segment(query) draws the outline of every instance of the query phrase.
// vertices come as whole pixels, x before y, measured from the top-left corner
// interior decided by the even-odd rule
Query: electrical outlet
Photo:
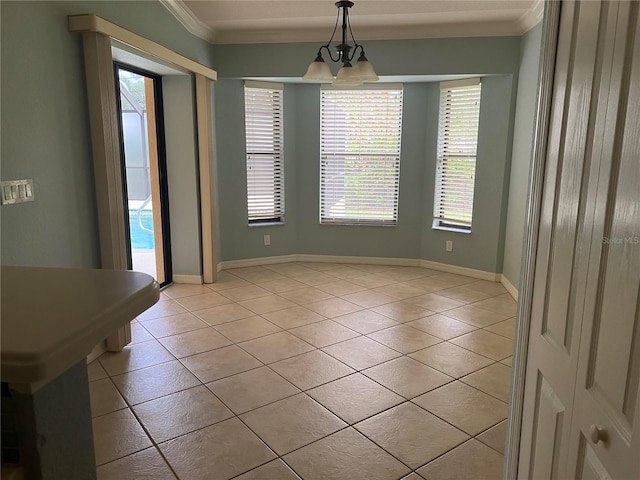
[[[452,252],[453,250],[453,241],[449,240],[447,240],[446,243],[446,251],[448,252]]]
[[[269,246],[271,242],[270,241],[270,235],[264,235],[263,238],[263,242],[265,246]]]

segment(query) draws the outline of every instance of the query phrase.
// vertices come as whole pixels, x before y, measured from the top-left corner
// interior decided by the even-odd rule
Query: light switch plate
[[[33,179],[23,179],[25,180],[4,181],[0,183],[0,188],[2,201],[2,205],[15,204],[34,200],[34,196]]]

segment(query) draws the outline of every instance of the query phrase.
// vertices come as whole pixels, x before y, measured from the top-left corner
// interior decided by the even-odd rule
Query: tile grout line
[[[460,381],[460,378],[462,378],[473,373],[475,373],[475,371],[473,372],[471,372],[466,375],[459,377],[453,377],[451,382],[449,382],[445,384],[435,388],[429,391],[432,391],[445,385],[449,385],[447,384],[452,383],[455,381]],[[417,474],[417,470],[420,468],[424,467],[424,466],[432,461],[433,461],[440,457],[438,456],[428,462],[424,465],[421,466],[415,469],[410,469],[412,468],[407,465],[407,467],[413,472]],[[495,360],[490,358],[488,359],[493,360],[493,363],[479,369],[480,370],[482,369],[500,362],[500,360]],[[441,456],[456,448],[464,443],[465,443],[469,440],[465,440],[467,441],[461,443],[461,444],[456,446],[451,449],[444,452],[439,456]],[[405,402],[400,403],[399,405],[403,404],[404,403],[409,402],[414,403],[410,401],[412,400],[410,399],[406,399],[406,397],[400,397],[405,398]],[[469,385],[470,387],[475,389],[479,391],[488,395],[489,395],[488,393],[478,389],[470,385]],[[476,327],[476,330],[473,331],[476,331],[481,329],[485,327],[478,327],[475,325],[469,325]],[[358,373],[362,374],[362,370],[366,370],[367,369],[361,369],[361,370],[355,369],[356,371],[356,373]],[[380,384],[373,379],[370,379],[373,381],[378,384],[384,388],[388,388],[381,384]],[[440,418],[432,412],[430,412],[426,409],[423,409],[438,418]],[[496,425],[493,425],[487,429],[483,430],[483,432],[480,432],[478,435],[491,428],[492,428]],[[497,294],[499,295],[495,295],[488,297],[487,298],[487,299],[496,297],[497,296],[502,294]],[[373,440],[369,439],[371,441],[376,445],[377,445],[385,451],[387,451],[386,450],[379,446],[377,443],[373,442]],[[436,312],[436,314],[444,314],[443,312],[449,311],[447,310],[446,310],[442,312]],[[493,324],[501,322],[502,321],[499,321],[494,323],[486,325],[487,326],[493,325]],[[451,339],[445,340],[443,339],[443,341],[438,343],[449,342],[447,341]],[[363,433],[356,429],[358,432],[367,438],[366,435],[362,434]],[[465,305],[465,306],[470,305],[477,302],[472,302],[470,303]],[[402,356],[408,356],[408,354],[402,354],[402,352],[397,352],[400,353],[401,353]],[[377,342],[384,346],[388,348],[390,348],[386,345],[382,344],[379,342]],[[348,424],[350,427],[355,428],[352,424]],[[470,438],[468,439],[475,438],[474,436],[469,436]],[[365,310],[369,310],[369,308],[365,307],[364,306]],[[457,429],[458,428],[450,424],[452,427]],[[455,307],[451,309],[448,310],[451,310],[460,307]],[[364,334],[360,334],[360,336],[367,336]],[[383,362],[379,364],[376,365],[380,365],[387,362]],[[467,351],[471,351],[473,353],[477,354],[477,352],[474,352],[470,350]],[[416,405],[415,403],[413,404],[421,408],[423,408],[418,405]],[[371,415],[374,416],[378,414],[382,412],[378,412],[377,414]],[[400,322],[400,324],[403,324],[407,322],[405,322]],[[498,313],[499,315],[499,312],[490,312],[493,313]],[[372,290],[370,289],[366,290],[364,291],[367,291]],[[446,422],[447,423],[444,419],[441,419],[441,420]],[[396,457],[392,455],[393,458],[398,458]],[[341,361],[340,360],[336,358],[337,361]],[[454,345],[459,346],[457,345],[452,343],[452,345]],[[372,368],[373,366],[369,367],[366,368]],[[453,287],[449,287],[451,288],[455,288],[455,286]],[[394,319],[390,319],[395,321],[397,321]],[[322,438],[326,438],[328,436],[326,436]],[[294,469],[290,466],[288,467],[292,468],[292,470]],[[420,317],[423,318],[428,318],[426,317]],[[398,358],[403,358],[401,357],[395,357]],[[397,283],[401,283],[399,282],[394,282]],[[451,337],[454,338],[458,338],[456,337]],[[341,342],[336,342],[339,343],[343,343]],[[458,347],[463,348],[465,347],[460,347],[460,346]],[[415,353],[413,352],[408,352],[411,353]],[[390,452],[386,452],[389,453],[391,456]],[[342,298],[340,297],[338,296],[338,298]],[[404,300],[400,300],[398,301],[402,301]],[[482,301],[484,300],[480,300],[478,301]],[[481,307],[477,307],[475,308],[479,308]],[[369,333],[373,333],[375,332],[371,332]],[[353,338],[357,338],[359,337],[355,337]],[[409,357],[407,358],[411,358],[413,357]],[[495,397],[491,396],[494,398],[497,398]],[[371,339],[374,340],[375,342],[375,339]],[[360,421],[364,421],[364,418],[363,420]],[[462,432],[465,433],[466,435],[466,432]],[[404,465],[404,462],[400,462],[403,463]],[[482,355],[483,357],[485,356],[483,355]],[[336,379],[332,380],[335,381],[335,380]],[[306,393],[306,392],[307,391],[303,392]],[[498,400],[502,401],[499,399],[498,399]],[[431,292],[434,293],[436,292]],[[409,297],[412,298],[414,297]],[[392,303],[394,302],[389,302]],[[378,313],[380,312],[375,312]],[[456,320],[458,319],[453,319]],[[383,330],[385,329],[380,329]],[[358,333],[360,332],[355,332]],[[468,332],[471,333],[473,332]],[[492,333],[494,332],[489,332]],[[440,337],[435,337],[438,338]],[[424,347],[427,348],[429,347]],[[326,353],[328,352],[323,352]],[[489,357],[484,357],[487,358]],[[340,377],[343,378],[345,377]],[[369,378],[371,377],[366,377]],[[326,382],[329,383],[331,382]],[[312,387],[315,388],[317,387]],[[418,397],[413,397],[416,398]],[[392,408],[394,407],[389,407]],[[372,417],[367,417],[370,418]],[[355,422],[358,423],[360,422]],[[336,433],[338,432],[333,432]],[[316,442],[311,442],[314,443]],[[284,461],[283,458],[282,460]],[[399,458],[398,460],[400,461]],[[383,313],[382,315],[384,315]],[[335,318],[334,316],[333,318]],[[389,316],[388,318],[390,318]],[[464,323],[466,323],[465,321]],[[417,328],[416,330],[418,330]],[[464,333],[463,335],[465,335]],[[462,336],[461,334],[460,336]],[[368,336],[367,338],[369,338]],[[506,358],[508,358],[507,356]],[[389,361],[391,361],[390,359]],[[422,363],[421,361],[420,363]],[[374,366],[376,366],[375,364]],[[431,368],[433,368],[432,366]],[[477,369],[476,371],[478,371]],[[464,383],[463,381],[462,383]],[[427,393],[426,391],[425,393]],[[418,396],[420,396],[419,394]],[[397,406],[396,404],[395,406]],[[332,411],[331,413],[333,413]],[[348,423],[347,421],[346,423]],[[499,421],[498,423],[500,423]],[[318,441],[317,439],[316,441]],[[310,445],[309,443],[308,445]],[[302,446],[301,448],[303,448]],[[291,453],[290,451],[289,453]]]

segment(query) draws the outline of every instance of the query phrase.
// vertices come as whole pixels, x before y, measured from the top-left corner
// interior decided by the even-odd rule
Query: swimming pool
[[[137,210],[129,210],[129,218],[131,242],[131,248],[134,250],[152,250],[155,248],[154,243],[154,235],[141,228],[138,222],[137,214]],[[140,217],[143,226],[148,229],[153,230],[153,215],[151,210],[142,210]]]

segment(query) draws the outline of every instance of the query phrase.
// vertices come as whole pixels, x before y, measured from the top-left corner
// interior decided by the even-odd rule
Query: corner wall
[[[502,242],[507,210],[506,198],[511,147],[512,91],[512,76],[489,76],[482,78],[480,114],[473,209],[473,223],[471,233],[463,233],[432,229],[434,202],[434,193],[437,162],[437,149],[439,90],[439,84],[432,84],[428,111],[437,113],[429,117],[426,139],[426,168],[425,168],[422,231],[421,259],[492,272],[500,272],[502,267]],[[453,241],[453,252],[446,252],[445,244],[447,240]]]
[[[522,37],[520,61],[520,67],[514,128],[513,147],[511,157],[511,168],[503,266],[503,275],[515,288],[519,289],[526,214],[529,185],[529,179],[534,132],[538,84],[538,75],[541,44],[542,24],[539,24]]]

